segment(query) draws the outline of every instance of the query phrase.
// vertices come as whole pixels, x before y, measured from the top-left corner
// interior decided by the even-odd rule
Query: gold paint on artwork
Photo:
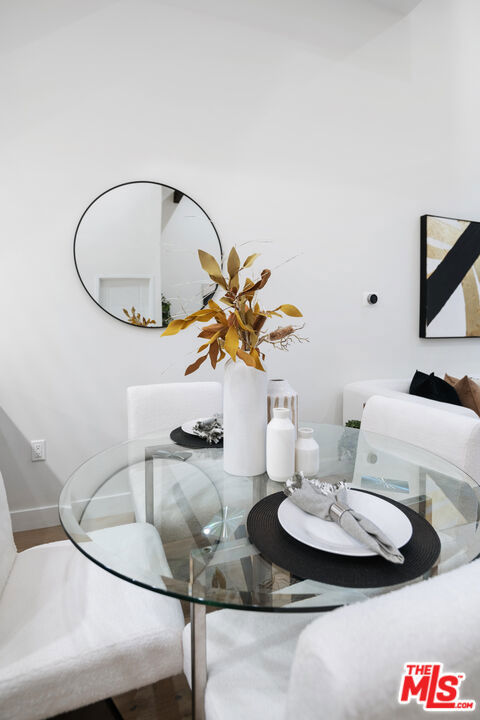
[[[462,281],[462,288],[464,296],[466,324],[466,337],[475,337],[480,336],[480,300],[473,265]]]
[[[427,221],[427,236],[444,243],[450,246],[454,245],[461,235],[467,228],[470,224],[470,222],[464,221],[458,221],[458,226],[451,225],[438,218],[429,217]]]
[[[448,250],[443,248],[439,248],[428,243],[427,244],[427,257],[430,259],[442,261],[447,254]],[[432,274],[436,268],[430,272],[426,274],[427,280]]]
[[[446,255],[448,251],[447,249],[441,248],[428,244],[427,247],[427,257],[430,259],[439,260],[443,260]]]

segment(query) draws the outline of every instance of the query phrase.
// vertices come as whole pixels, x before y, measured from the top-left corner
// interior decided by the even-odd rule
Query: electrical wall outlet
[[[32,462],[46,460],[46,440],[43,439],[39,440],[31,440],[31,456]]]

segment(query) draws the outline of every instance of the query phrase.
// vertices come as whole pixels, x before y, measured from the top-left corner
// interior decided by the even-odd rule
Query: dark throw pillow
[[[417,370],[411,382],[409,393],[424,398],[447,403],[461,406],[462,404],[456,391],[451,385],[441,378],[436,376],[432,373],[429,375]]]

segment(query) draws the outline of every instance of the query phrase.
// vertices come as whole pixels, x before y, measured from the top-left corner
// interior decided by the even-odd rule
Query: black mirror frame
[[[213,222],[210,217],[199,203],[186,193],[176,188],[164,183],[148,180],[136,180],[117,184],[106,190],[100,194],[92,201],[89,204],[82,214],[78,222],[75,230],[73,246],[73,253],[75,268],[80,281],[86,292],[96,305],[104,312],[116,320],[131,327],[137,327],[150,330],[160,330],[167,326],[161,325],[147,326],[139,325],[135,325],[111,313],[102,306],[93,296],[87,288],[83,280],[78,267],[76,251],[77,235],[83,219],[91,207],[102,197],[108,193],[116,189],[127,185],[142,184],[149,184],[156,185],[170,189],[176,193],[180,193],[191,201],[204,213],[211,225],[215,233],[218,242],[220,254],[220,267],[223,263],[223,249],[218,232]],[[214,290],[205,297],[203,308],[207,305],[209,300],[214,296],[218,288],[218,284],[216,284]]]

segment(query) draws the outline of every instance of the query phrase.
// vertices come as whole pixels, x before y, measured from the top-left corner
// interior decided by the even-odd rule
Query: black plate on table
[[[204,439],[188,433],[185,433],[181,427],[177,427],[169,434],[172,441],[181,446],[193,449],[197,449],[214,448],[214,449],[223,448],[223,439],[216,443],[209,443]]]

